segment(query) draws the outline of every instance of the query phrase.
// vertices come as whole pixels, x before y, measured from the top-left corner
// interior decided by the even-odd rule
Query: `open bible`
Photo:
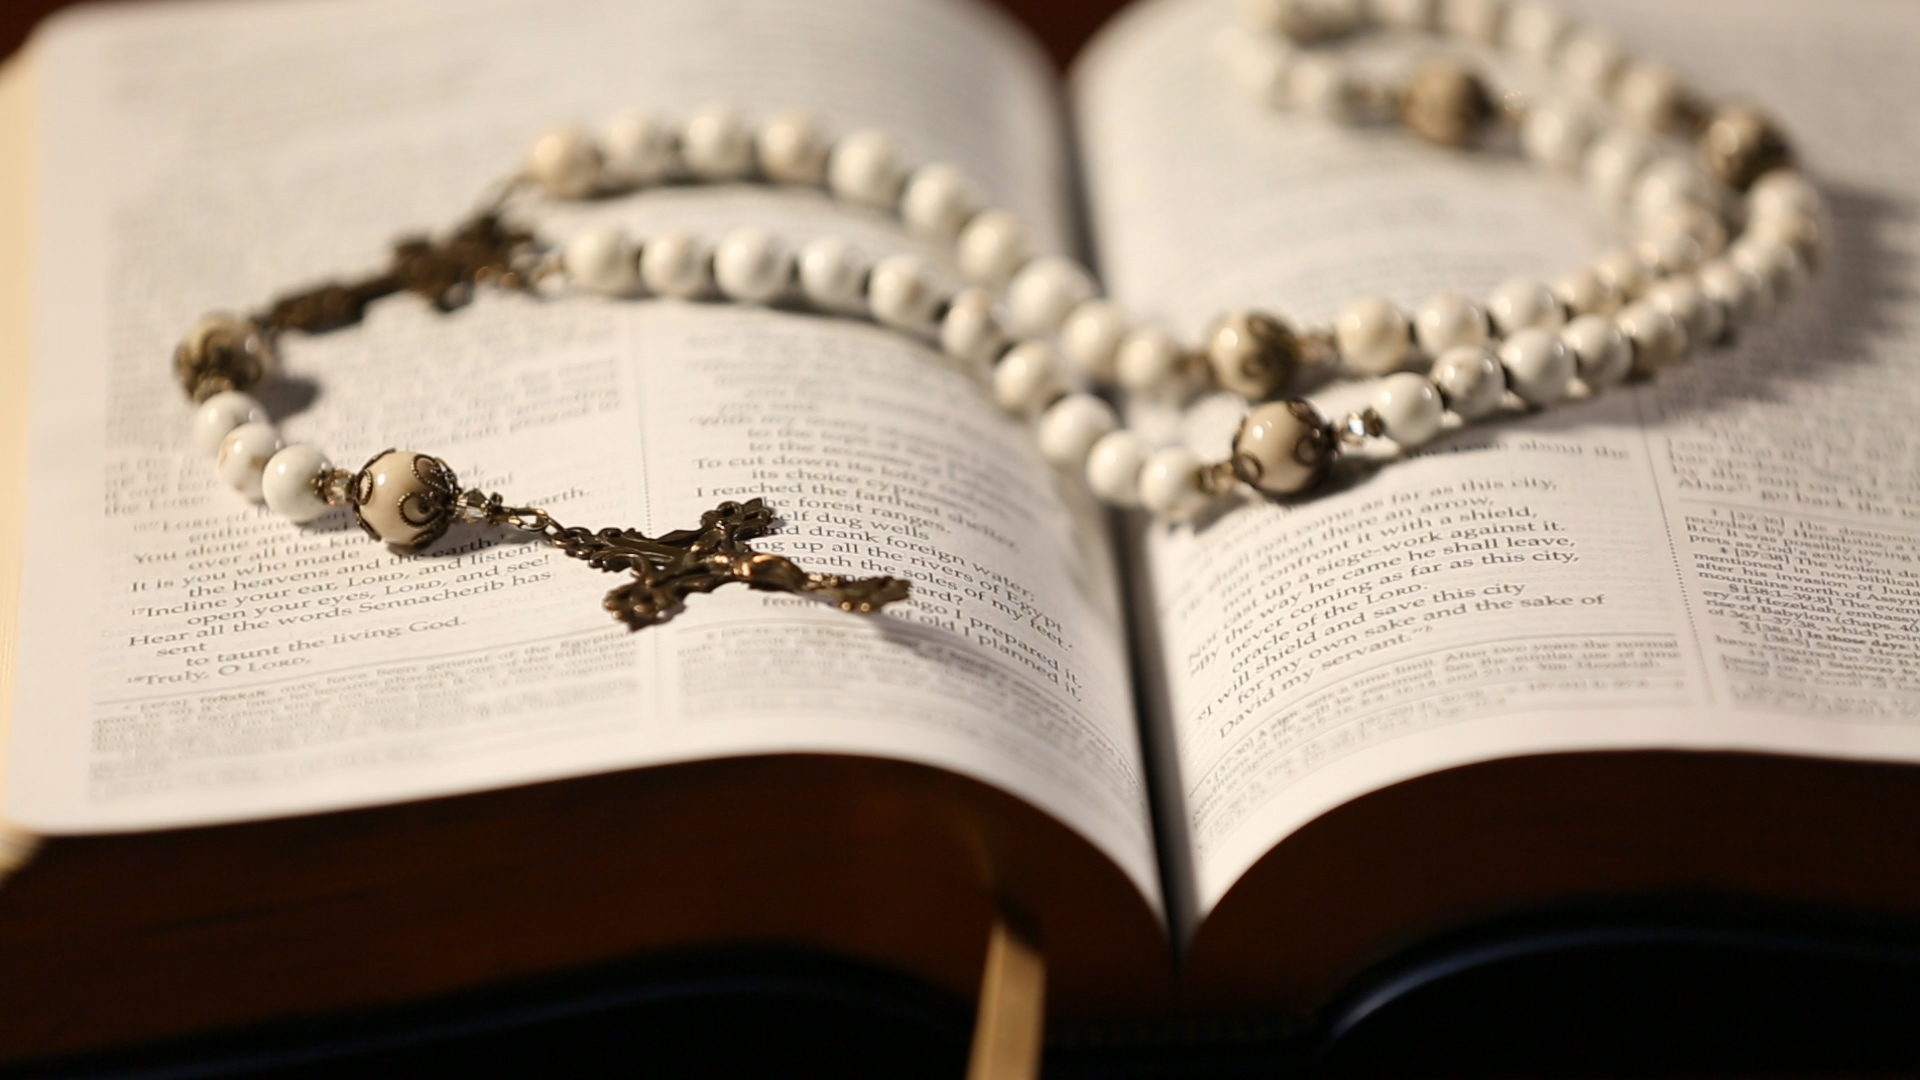
[[[911,600],[866,618],[801,598],[724,589],[637,635],[606,617],[604,577],[505,533],[454,533],[416,557],[371,544],[342,513],[296,529],[222,487],[192,445],[166,358],[196,317],[370,266],[395,236],[457,221],[549,124],[730,101],[759,116],[801,105],[843,130],[885,129],[915,162],[952,161],[1035,227],[1041,249],[1086,255],[1128,312],[1191,338],[1224,309],[1256,305],[1319,324],[1355,295],[1480,294],[1515,273],[1551,278],[1609,242],[1612,222],[1567,180],[1269,110],[1237,89],[1215,51],[1236,7],[1212,0],[1146,0],[1107,29],[1061,86],[1031,40],[972,3],[293,0],[91,9],[55,20],[11,67],[5,87],[6,350],[5,589],[11,671],[2,808],[23,863],[0,890],[0,1061],[411,999],[633,954],[770,943],[852,956],[970,996],[995,912],[1016,911],[1045,945],[1050,1016],[1309,1015],[1365,966],[1441,932],[1566,902],[1684,892],[1906,917],[1920,900],[1920,470],[1915,201],[1920,129],[1855,102],[1920,96],[1920,26],[1897,4],[1645,0],[1574,4],[1715,90],[1750,96],[1781,116],[1833,207],[1831,254],[1808,294],[1733,347],[1594,400],[1467,430],[1293,504],[1243,500],[1185,525],[1106,515],[941,353],[887,330],[778,308],[485,294],[451,315],[403,297],[374,305],[362,326],[290,342],[270,407],[285,432],[351,459],[396,445],[442,456],[469,481],[584,524],[684,529],[718,500],[764,497],[782,524],[757,546],[825,571],[911,578]],[[558,238],[598,220],[716,234],[751,223],[794,241],[839,234],[870,256],[932,248],[821,195],[740,185],[541,208],[537,229]],[[1162,438],[1224,457],[1237,406],[1215,399],[1134,413]],[[1390,65],[1433,45],[1393,38],[1368,46]],[[1331,414],[1351,385],[1315,391]]]

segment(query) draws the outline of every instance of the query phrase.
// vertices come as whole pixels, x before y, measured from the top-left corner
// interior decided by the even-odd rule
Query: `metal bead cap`
[[[414,452],[390,449],[373,457],[354,478],[352,498],[359,524],[369,536],[403,549],[422,548],[441,536],[454,521],[460,492],[456,474],[440,459]]]
[[[1308,403],[1297,399],[1264,404],[1251,410],[1244,419],[1233,443],[1233,471],[1238,478],[1269,496],[1291,496],[1305,492],[1321,482],[1338,449],[1327,424]]]
[[[1206,357],[1217,384],[1254,402],[1270,396],[1290,379],[1300,362],[1300,344],[1291,328],[1278,319],[1260,312],[1234,312],[1217,322],[1207,338]]]
[[[248,391],[262,383],[273,373],[274,357],[267,336],[254,321],[226,314],[214,314],[203,318],[178,345],[174,353],[173,364],[177,380],[196,402],[202,402],[222,391]]]

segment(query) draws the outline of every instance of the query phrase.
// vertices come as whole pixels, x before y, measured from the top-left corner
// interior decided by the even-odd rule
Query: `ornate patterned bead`
[[[1495,103],[1484,82],[1470,69],[1460,63],[1440,62],[1423,67],[1408,86],[1401,103],[1401,120],[1410,131],[1428,142],[1445,147],[1462,147],[1474,141],[1491,123],[1497,114]]]
[[[353,496],[357,519],[369,536],[403,549],[416,549],[426,546],[443,534],[454,520],[460,492],[455,474],[439,459],[410,451],[387,450],[369,460],[355,477]]]
[[[1287,496],[1301,494],[1319,483],[1335,455],[1335,444],[1325,420],[1305,401],[1291,400],[1267,403],[1253,408],[1244,419],[1234,439],[1232,465],[1235,476],[1266,495]]]
[[[1207,338],[1206,358],[1217,384],[1254,402],[1272,395],[1291,378],[1299,363],[1300,347],[1295,334],[1284,322],[1264,313],[1244,311],[1230,314],[1214,325]]]
[[[282,448],[267,461],[262,480],[263,498],[269,509],[297,525],[317,519],[327,511],[328,505],[320,490],[320,484],[333,470],[325,455],[315,448],[304,444],[296,444]]]
[[[1765,174],[1792,164],[1792,154],[1783,134],[1769,119],[1757,110],[1742,104],[1717,109],[1699,138],[1701,156],[1709,171],[1721,182],[1737,191],[1745,191]]]
[[[173,359],[175,378],[196,402],[203,402],[224,390],[247,391],[265,381],[273,372],[275,358],[268,338],[254,321],[225,314],[203,317],[176,348]]]

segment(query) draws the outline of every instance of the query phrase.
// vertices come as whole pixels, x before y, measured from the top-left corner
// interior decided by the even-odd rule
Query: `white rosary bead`
[[[1612,281],[1591,268],[1584,268],[1570,273],[1554,285],[1553,290],[1558,300],[1575,316],[1598,314],[1610,314],[1620,306],[1621,298]]]
[[[716,284],[727,297],[739,302],[761,304],[774,300],[783,294],[792,278],[794,266],[792,255],[779,240],[766,230],[755,227],[735,229],[720,241],[714,252],[713,269]]]
[[[847,134],[835,144],[828,162],[828,186],[835,196],[846,201],[888,210],[896,208],[904,178],[897,152],[891,139],[882,132],[867,130]]]
[[[908,229],[921,236],[940,241],[952,242],[978,207],[978,198],[971,182],[954,166],[936,162],[917,169],[907,180],[900,201],[901,216]]]
[[[903,253],[889,256],[876,263],[869,275],[867,291],[869,309],[875,320],[885,326],[916,332],[926,330],[941,300],[926,260],[916,255]]]
[[[1030,257],[1031,241],[1025,225],[1011,213],[1003,210],[986,210],[973,217],[962,231],[956,245],[956,262],[963,276],[970,282],[995,288],[1002,286]]]
[[[691,174],[702,180],[720,182],[742,179],[752,171],[754,160],[754,136],[740,112],[730,105],[714,104],[697,109],[685,119],[682,129],[681,150],[684,165]]]
[[[1498,358],[1482,344],[1456,346],[1441,354],[1432,367],[1429,379],[1441,394],[1448,408],[1464,420],[1472,421],[1491,413],[1499,404],[1505,389],[1505,376]]]
[[[1617,327],[1630,344],[1633,357],[1632,372],[1642,375],[1649,375],[1685,357],[1689,344],[1685,328],[1674,317],[1644,298],[1628,304],[1614,318]]]
[[[1633,208],[1636,217],[1643,222],[1653,219],[1674,208],[1688,204],[1710,207],[1719,205],[1721,194],[1716,182],[1688,160],[1677,157],[1667,157],[1650,163],[1636,182],[1633,197]]]
[[[1635,63],[1628,66],[1620,75],[1615,85],[1614,100],[1621,110],[1643,128],[1656,133],[1665,133],[1677,127],[1686,92],[1678,76],[1670,69],[1662,65],[1647,63]]]
[[[642,247],[639,263],[641,280],[647,290],[658,296],[694,300],[707,294],[710,287],[710,254],[702,240],[691,234],[679,232],[666,232],[648,239]]]
[[[1695,202],[1682,202],[1671,206],[1643,222],[1643,237],[1658,242],[1670,236],[1684,236],[1696,244],[1703,258],[1710,258],[1723,253],[1727,239],[1726,228],[1719,216],[1708,207]]]
[[[1534,0],[1525,0],[1509,9],[1502,36],[1505,46],[1521,56],[1544,65],[1551,61],[1568,29],[1568,22],[1556,7]]]
[[[263,497],[262,486],[264,470],[268,462],[284,445],[275,427],[263,420],[244,424],[229,432],[219,446],[216,459],[216,470],[221,479],[249,500],[259,502]]]
[[[1426,377],[1410,372],[1400,372],[1384,378],[1371,394],[1370,406],[1381,421],[1384,435],[1405,450],[1414,449],[1432,440],[1442,429],[1445,406],[1439,391]]]
[[[1667,277],[1688,272],[1699,265],[1707,255],[1701,243],[1683,231],[1664,231],[1653,231],[1635,247],[1636,254],[1648,271],[1649,285]]]
[[[1096,440],[1089,452],[1086,467],[1086,476],[1089,487],[1097,497],[1108,504],[1130,508],[1140,506],[1140,475],[1150,452],[1144,441],[1131,430],[1117,429]]]
[[[1611,34],[1595,29],[1583,29],[1573,33],[1561,47],[1557,64],[1565,80],[1583,93],[1604,100],[1607,96],[1626,61],[1626,55],[1619,42]]]
[[[1569,171],[1577,170],[1597,134],[1597,126],[1592,116],[1582,107],[1571,102],[1549,101],[1538,104],[1527,112],[1521,126],[1520,138],[1523,150],[1530,158],[1548,167]]]
[[[1806,266],[1816,265],[1820,253],[1822,236],[1819,220],[1811,216],[1797,213],[1777,213],[1771,216],[1750,220],[1744,238],[1777,242],[1792,248]]]
[[[797,274],[802,292],[810,305],[825,311],[841,311],[857,309],[860,303],[864,269],[863,260],[848,242],[839,237],[827,236],[811,240],[802,248],[797,261]]]
[[[1753,275],[1764,283],[1768,299],[1766,305],[1769,310],[1776,307],[1797,291],[1805,276],[1804,264],[1792,246],[1770,239],[1755,237],[1744,237],[1728,251],[1729,260],[1737,267]]]
[[[574,236],[566,245],[562,260],[566,273],[578,287],[601,295],[620,296],[631,294],[640,285],[636,253],[624,232],[618,226],[604,225],[590,228]]]
[[[1562,401],[1569,392],[1576,373],[1576,359],[1553,329],[1526,328],[1511,335],[1501,343],[1498,354],[1510,389],[1527,404],[1536,408],[1547,408]]]
[[[1726,258],[1712,260],[1700,269],[1698,277],[1702,290],[1725,312],[1728,332],[1750,326],[1766,313],[1766,292],[1764,283],[1755,275],[1739,268]]]
[[[1060,361],[1051,345],[1042,341],[1028,341],[1017,345],[1000,358],[992,372],[991,387],[993,399],[1005,411],[1021,415],[1036,414],[1054,401],[1064,390]]]
[[[993,312],[994,300],[990,293],[978,287],[969,287],[962,290],[953,298],[941,323],[939,337],[942,349],[949,356],[984,372],[1006,341]]]
[[[1007,291],[1009,333],[1020,338],[1048,336],[1057,332],[1068,314],[1075,306],[1093,297],[1096,291],[1089,274],[1074,261],[1060,256],[1043,256],[1032,260],[1013,275]]]
[[[1093,380],[1100,382],[1111,382],[1116,377],[1118,348],[1128,329],[1125,317],[1118,307],[1106,300],[1095,298],[1080,303],[1069,313],[1061,328],[1060,343],[1064,357],[1072,369]]]
[[[1447,32],[1463,39],[1491,44],[1499,41],[1505,14],[1504,0],[1441,0],[1440,23]]]
[[[1646,300],[1675,318],[1685,328],[1690,348],[1703,347],[1722,338],[1726,328],[1726,315],[1723,309],[1710,298],[1693,276],[1680,276],[1666,279],[1650,289],[1646,295]]]
[[[1649,274],[1646,266],[1634,251],[1618,249],[1604,254],[1593,266],[1594,272],[1610,285],[1619,302],[1623,304],[1639,296],[1649,284]]]
[[[261,481],[264,501],[270,510],[296,524],[305,524],[327,513],[328,505],[318,490],[321,477],[333,468],[324,454],[314,447],[296,443],[280,450],[267,461]]]
[[[629,185],[649,185],[659,183],[672,175],[678,167],[677,141],[672,128],[662,119],[648,112],[634,111],[619,115],[608,124],[604,137],[605,159],[604,168],[611,179]]]
[[[1573,356],[1579,376],[1592,390],[1600,390],[1617,384],[1631,371],[1633,358],[1630,344],[1611,319],[1599,314],[1587,314],[1574,319],[1561,333],[1561,341]]]
[[[1378,25],[1392,30],[1416,32],[1431,31],[1435,25],[1438,7],[1437,0],[1367,0],[1366,9],[1368,18]]]
[[[1456,294],[1443,294],[1425,302],[1417,309],[1414,320],[1415,335],[1422,352],[1430,357],[1437,357],[1456,347],[1480,345],[1488,339],[1488,328],[1485,313],[1474,302]]]
[[[600,151],[588,134],[575,126],[563,126],[548,131],[534,142],[527,164],[528,174],[549,196],[558,199],[576,199],[591,193],[599,183],[602,163]]]
[[[1169,397],[1184,389],[1186,356],[1176,341],[1165,331],[1150,328],[1132,331],[1123,338],[1116,354],[1116,372],[1120,385],[1129,392],[1156,397]]]
[[[1288,74],[1289,97],[1294,107],[1329,120],[1344,121],[1351,119],[1355,111],[1358,86],[1353,72],[1338,58],[1322,54],[1309,54],[1298,57],[1293,63]]]
[[[1118,419],[1112,407],[1103,399],[1087,393],[1072,393],[1058,400],[1043,413],[1037,427],[1037,442],[1042,456],[1052,464],[1076,470],[1083,468],[1093,445],[1118,427]]]
[[[1499,333],[1504,336],[1529,328],[1556,330],[1565,323],[1565,312],[1559,298],[1544,284],[1529,279],[1515,278],[1501,284],[1489,298],[1486,309]]]
[[[209,457],[218,454],[226,437],[236,429],[247,424],[266,421],[268,416],[263,406],[251,396],[239,391],[227,390],[211,396],[196,409],[192,425],[192,436],[196,448]]]
[[[1335,344],[1345,364],[1357,374],[1384,375],[1398,370],[1404,363],[1411,344],[1411,329],[1407,318],[1397,306],[1381,297],[1365,297],[1349,303],[1341,312],[1335,321]]]
[[[1822,199],[1817,189],[1800,174],[1789,169],[1778,169],[1764,175],[1746,192],[1748,219],[1757,221],[1783,215],[1796,214],[1817,218],[1822,212]]]
[[[1200,487],[1201,462],[1191,451],[1178,446],[1164,448],[1153,453],[1146,461],[1139,474],[1140,502],[1156,515],[1175,521],[1188,519],[1206,509],[1214,499]]]
[[[1653,162],[1657,155],[1655,145],[1644,135],[1628,127],[1613,127],[1600,136],[1588,147],[1583,163],[1583,180],[1595,194],[1610,205],[1626,203],[1634,192],[1641,173]]]
[[[812,113],[802,110],[788,110],[775,115],[762,125],[757,135],[757,156],[762,174],[773,183],[807,186],[816,186],[822,183],[825,174],[828,146],[821,124]]]

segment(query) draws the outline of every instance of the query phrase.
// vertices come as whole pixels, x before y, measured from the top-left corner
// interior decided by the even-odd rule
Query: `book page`
[[[1620,2],[1579,6],[1639,50],[1656,49],[1712,94],[1750,97],[1780,115],[1834,209],[1834,243],[1822,274],[1776,321],[1637,388],[1445,437],[1417,456],[1295,505],[1249,504],[1195,525],[1142,529],[1143,609],[1158,650],[1164,701],[1150,727],[1168,752],[1164,835],[1191,840],[1190,884],[1169,901],[1190,927],[1260,855],[1315,816],[1374,789],[1442,768],[1512,755],[1605,748],[1711,748],[1901,760],[1920,759],[1920,505],[1912,424],[1920,335],[1913,313],[1920,127],[1884,106],[1920,93],[1920,25],[1903,6],[1858,0],[1821,4]],[[1103,274],[1124,304],[1193,338],[1222,309],[1269,307],[1304,325],[1326,325],[1349,299],[1379,293],[1409,307],[1443,290],[1482,297],[1507,276],[1553,280],[1617,241],[1616,224],[1567,178],[1487,155],[1446,155],[1391,130],[1345,130],[1257,105],[1232,83],[1214,47],[1238,11],[1226,0],[1154,0],[1123,17],[1078,69],[1075,96]],[[1148,416],[1218,461],[1241,412],[1214,401],[1178,421]],[[1365,45],[1364,63],[1404,63],[1433,43]],[[1349,386],[1315,395],[1327,415],[1341,415],[1366,388]]]
[[[802,598],[730,588],[694,598],[671,624],[631,634],[601,607],[621,579],[505,534],[453,533],[420,558],[371,543],[341,511],[297,529],[225,489],[187,439],[190,410],[168,373],[173,343],[205,310],[256,305],[294,286],[374,267],[395,235],[458,219],[548,126],[646,105],[673,115],[722,99],[760,115],[805,105],[843,132],[868,125],[896,133],[912,161],[952,160],[981,182],[984,197],[1037,221],[1043,246],[1066,244],[1064,145],[1052,79],[1038,51],[995,16],[963,3],[682,4],[300,1],[99,13],[67,20],[40,41],[45,103],[27,582],[7,814],[45,832],[157,828],[367,805],[670,761],[740,754],[827,752],[902,758],[972,775],[1025,797],[1088,836],[1152,896],[1158,892],[1114,575],[1099,518],[1057,484],[1024,433],[933,348],[848,320],[718,305],[488,294],[449,316],[405,296],[374,305],[364,326],[289,342],[269,401],[288,440],[313,442],[350,468],[392,444],[443,456],[463,480],[585,527],[688,528],[720,500],[765,496],[785,524],[759,546],[821,570],[910,577],[913,600],[881,617],[857,617]],[[533,212],[547,236],[617,219],[637,233],[763,225],[794,244],[837,233],[873,257],[913,247],[893,224],[808,193],[680,188]]]

